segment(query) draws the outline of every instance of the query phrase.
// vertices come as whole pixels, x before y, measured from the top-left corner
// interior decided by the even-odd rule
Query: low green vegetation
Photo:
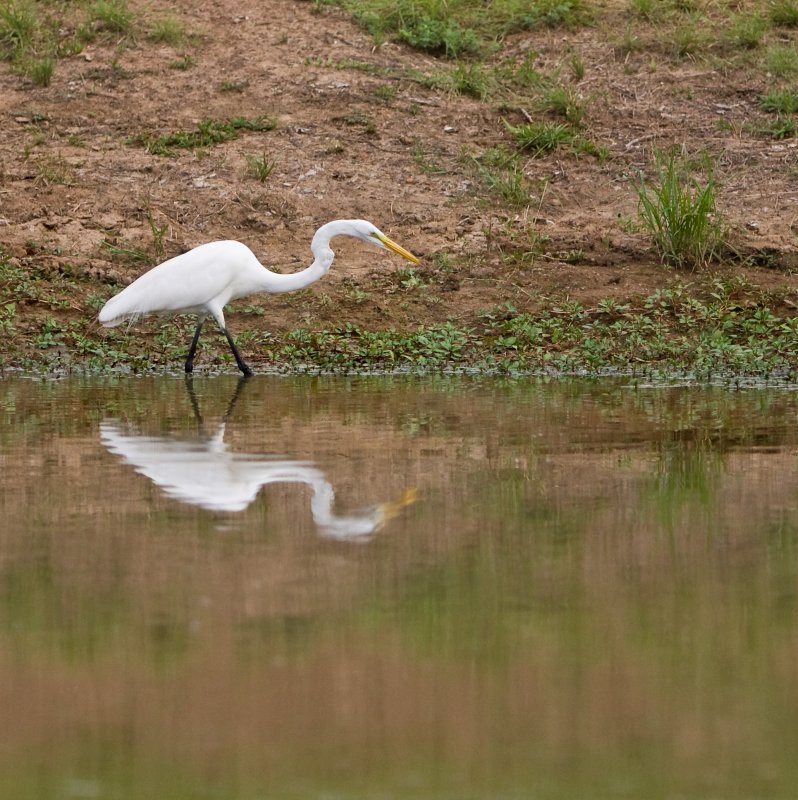
[[[483,55],[495,49],[497,42],[511,33],[540,26],[571,25],[583,24],[589,20],[588,3],[578,0],[497,0],[488,4],[474,0],[453,0],[443,3],[432,0],[340,0],[339,4],[348,9],[354,16],[378,41],[391,36],[420,50],[452,58]]]
[[[798,92],[791,88],[779,88],[768,92],[760,97],[760,104],[763,109],[768,112],[778,114],[792,114],[798,111]]]
[[[515,126],[505,121],[505,127],[520,150],[530,153],[534,157],[543,155],[555,149],[565,149],[575,153],[582,153],[591,155],[602,160],[606,157],[606,150],[596,145],[571,125],[564,123],[545,121],[538,121],[526,123]]]
[[[792,46],[777,43],[770,46],[766,51],[764,55],[764,66],[767,72],[778,79],[792,79],[798,72],[798,51]]]
[[[597,160],[638,204],[637,225],[630,218],[626,232],[643,233],[663,263],[663,289],[647,297],[621,300],[609,296],[586,308],[561,297],[536,297],[523,312],[510,303],[455,317],[436,290],[446,279],[456,283],[461,262],[442,253],[434,266],[393,270],[390,287],[345,279],[335,291],[297,293],[284,300],[298,307],[363,306],[385,288],[393,308],[421,296],[445,321],[418,327],[398,326],[375,331],[356,324],[333,326],[308,313],[299,329],[284,333],[267,332],[260,305],[246,306],[233,324],[254,363],[278,368],[344,371],[370,369],[469,369],[498,372],[658,368],[707,375],[714,372],[793,376],[798,368],[798,328],[794,319],[795,297],[775,297],[708,276],[708,270],[733,253],[714,174],[721,155],[692,160],[677,151],[653,154],[646,172],[613,162],[591,124],[591,112],[606,99],[595,95],[590,63],[573,47],[539,59],[532,34],[506,41],[514,33],[595,24],[604,7],[591,0],[449,0],[337,0],[379,43],[389,38],[437,57],[420,59],[424,69],[394,66],[389,59],[314,57],[305,60],[309,70],[354,70],[368,76],[370,105],[343,105],[330,122],[340,130],[327,144],[326,155],[342,153],[350,140],[383,136],[380,112],[386,107],[412,116],[432,100],[417,88],[473,98],[495,122],[493,141],[448,150],[434,141],[409,138],[417,172],[425,177],[459,172],[463,195],[493,216],[486,237],[491,258],[495,229],[507,240],[494,260],[514,290],[513,276],[546,259],[564,264],[584,263],[583,243],[547,243],[545,230],[533,220],[556,179],[550,164],[589,157]],[[745,68],[760,93],[747,121],[731,115],[711,124],[783,140],[798,135],[798,95],[793,84],[798,68],[793,29],[798,28],[798,0],[773,0],[765,4],[692,2],[688,0],[628,0],[616,40],[609,43],[627,73],[657,69],[658,63],[693,59],[701,70]],[[133,334],[93,328],[95,313],[112,288],[46,272],[0,255],[0,332],[13,333],[0,343],[4,363],[41,369],[177,369],[191,332],[190,321],[146,323]],[[124,0],[82,0],[69,4],[48,0],[11,0],[0,8],[0,54],[27,83],[45,87],[57,72],[59,59],[92,41],[113,42],[112,66],[86,67],[85,78],[111,85],[130,75],[118,64],[125,47],[174,46],[171,70],[191,69],[196,59],[182,48],[192,38],[180,19],[168,11],[149,12]],[[202,151],[246,135],[274,130],[276,119],[265,116],[205,119],[190,129],[134,131],[127,142],[165,159],[186,151]],[[165,228],[148,210],[152,242],[133,242],[106,230],[101,253],[111,264],[139,269],[165,257]],[[78,170],[37,150],[45,135],[32,124],[23,155],[36,186],[69,185]],[[262,146],[266,137],[249,136],[239,175],[265,184],[273,174],[278,158]],[[233,104],[250,88],[246,80],[216,81],[215,90]],[[208,344],[208,363],[225,363],[226,344]],[[693,271],[697,285],[675,284],[672,269]],[[679,104],[691,100],[677,85],[672,91]],[[392,318],[412,319],[412,302],[405,313]]]
[[[0,6],[0,58],[9,61],[17,73],[39,86],[48,86],[56,70],[58,60],[81,52],[86,44],[102,38],[113,39],[116,46],[133,45],[138,38],[145,36],[151,41],[175,46],[184,42],[188,37],[184,24],[176,15],[166,12],[161,13],[150,21],[142,12],[129,6],[126,0],[95,0],[91,2],[60,3],[55,0],[8,0]]]
[[[638,187],[639,213],[644,227],[651,236],[662,261],[678,268],[704,268],[719,255],[726,242],[723,221],[716,211],[715,184],[710,170],[703,184],[692,175],[688,165],[672,151],[669,155],[656,154],[655,163],[656,175],[652,181],[642,177]]]
[[[88,39],[90,34],[107,33],[131,37],[134,33],[135,15],[125,0],[97,0],[88,7],[88,28],[83,30]]]
[[[252,119],[237,117],[227,120],[206,119],[197,124],[193,130],[181,130],[166,134],[142,133],[131,138],[130,143],[144,147],[152,154],[166,157],[174,156],[179,149],[196,149],[209,147],[238,138],[242,132],[253,131],[257,132],[272,131],[276,126],[276,121],[272,117],[264,115]]]
[[[512,209],[522,209],[534,204],[545,188],[545,182],[534,183],[527,177],[523,160],[518,152],[499,146],[485,150],[480,156],[468,155],[466,158],[478,180],[480,189],[487,188],[491,197],[506,207]]]
[[[704,380],[750,376],[762,379],[798,380],[798,320],[793,313],[798,297],[795,292],[763,293],[740,279],[700,277],[691,283],[676,282],[637,300],[617,300],[610,296],[589,307],[562,298],[540,297],[538,311],[521,311],[508,301],[470,316],[467,321],[453,319],[437,324],[373,330],[352,323],[298,328],[284,333],[269,332],[260,305],[235,307],[227,313],[240,344],[260,370],[306,370],[330,372],[419,370],[432,371],[466,370],[502,374],[616,371],[691,375]],[[58,277],[20,266],[0,255],[0,333],[0,354],[3,364],[33,370],[110,371],[179,370],[193,329],[192,317],[144,322],[131,331],[121,328],[101,331],[92,320],[112,289],[96,294],[85,281],[65,274]],[[435,292],[435,280],[429,272],[407,267],[393,277],[399,297]],[[230,367],[226,343],[221,336],[209,336],[203,347],[204,364],[211,370]],[[350,280],[342,285],[344,301],[356,305],[369,299],[369,292]],[[438,264],[439,273],[452,273],[453,265],[443,258]],[[143,253],[119,253],[119,258],[144,258]]]
[[[54,70],[55,61],[59,54],[59,47],[63,50],[67,45],[59,44],[55,31],[37,14],[37,5],[30,0],[22,2],[14,2],[0,7],[0,56],[11,63],[17,72],[30,78],[35,84],[45,86],[49,84]],[[73,47],[79,48],[77,44]]]
[[[246,154],[246,174],[250,177],[252,177],[261,182],[265,182],[272,173],[276,165],[276,160],[264,150],[262,155]]]
[[[147,34],[147,38],[154,43],[161,43],[176,46],[181,44],[187,39],[187,34],[185,26],[179,18],[172,14],[167,13],[157,17],[153,21]]]
[[[748,374],[763,377],[795,377],[798,366],[798,320],[767,305],[744,308],[739,304],[745,287],[717,280],[708,282],[701,300],[693,289],[681,284],[657,292],[635,304],[616,302],[609,297],[591,309],[575,303],[550,303],[546,311],[522,313],[509,303],[482,313],[468,326],[450,322],[409,331],[371,331],[349,324],[323,331],[300,329],[282,336],[261,337],[262,354],[268,362],[284,367],[344,371],[368,369],[471,369],[500,373],[554,371],[653,370],[689,372],[701,377]]]
[[[772,0],[769,4],[769,16],[774,25],[785,27],[798,27],[798,2],[795,0]]]

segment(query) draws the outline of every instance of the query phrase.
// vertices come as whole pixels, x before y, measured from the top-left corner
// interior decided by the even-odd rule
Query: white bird
[[[243,512],[256,498],[262,487],[276,483],[301,483],[311,488],[310,510],[320,535],[342,541],[365,541],[397,515],[401,509],[413,503],[416,497],[415,489],[407,489],[396,499],[346,515],[338,515],[334,513],[335,497],[333,488],[323,472],[312,463],[273,456],[230,451],[224,441],[226,422],[220,422],[215,433],[209,437],[184,439],[174,436],[148,436],[125,429],[119,421],[110,419],[100,423],[100,438],[105,447],[154,483],[169,497],[210,511]]]
[[[416,488],[407,488],[398,498],[345,515],[334,513],[335,497],[333,487],[323,472],[312,463],[275,455],[237,452],[230,449],[224,439],[227,425],[247,383],[247,376],[240,378],[226,411],[213,434],[207,434],[191,375],[186,377],[186,387],[198,427],[197,434],[192,436],[176,433],[150,437],[111,418],[100,423],[100,439],[107,449],[157,485],[169,497],[210,511],[242,512],[254,502],[262,487],[276,483],[300,483],[311,488],[310,510],[320,535],[344,541],[366,541],[404,508],[415,503]]]
[[[99,322],[106,327],[114,327],[126,321],[134,322],[146,314],[197,313],[198,321],[185,363],[185,373],[192,373],[195,352],[206,316],[212,316],[226,337],[239,368],[244,375],[253,375],[252,370],[243,359],[226,325],[223,310],[226,304],[238,298],[257,293],[284,293],[304,288],[323,277],[331,266],[334,256],[329,244],[332,238],[339,235],[348,235],[393,251],[414,264],[420,263],[417,258],[384,234],[369,221],[357,220],[334,220],[320,227],[312,238],[311,249],[314,259],[310,266],[296,273],[286,274],[275,273],[262,265],[251,250],[243,243],[230,240],[210,242],[161,263],[144,274],[105,304],[99,315]]]

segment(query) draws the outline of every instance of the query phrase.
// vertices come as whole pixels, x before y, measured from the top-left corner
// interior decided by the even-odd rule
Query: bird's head
[[[391,251],[401,256],[407,260],[415,264],[419,264],[419,259],[407,250],[395,242],[379,230],[375,225],[365,220],[351,220],[352,231],[351,235]]]

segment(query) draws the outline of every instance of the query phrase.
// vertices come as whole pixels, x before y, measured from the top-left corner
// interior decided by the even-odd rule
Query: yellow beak
[[[384,503],[380,507],[380,517],[381,515],[380,525],[396,517],[403,508],[412,504],[416,501],[417,491],[414,486],[405,490],[397,500]]]
[[[415,264],[419,264],[419,259],[411,253],[383,234],[375,233],[374,236],[387,248],[411,262]]]

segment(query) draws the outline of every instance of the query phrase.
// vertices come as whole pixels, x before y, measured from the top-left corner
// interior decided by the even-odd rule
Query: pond
[[[41,381],[14,376],[0,379],[0,709],[0,797],[5,798],[563,798],[793,798],[798,773],[798,391],[645,385],[633,379],[500,380],[457,377],[127,377]]]

